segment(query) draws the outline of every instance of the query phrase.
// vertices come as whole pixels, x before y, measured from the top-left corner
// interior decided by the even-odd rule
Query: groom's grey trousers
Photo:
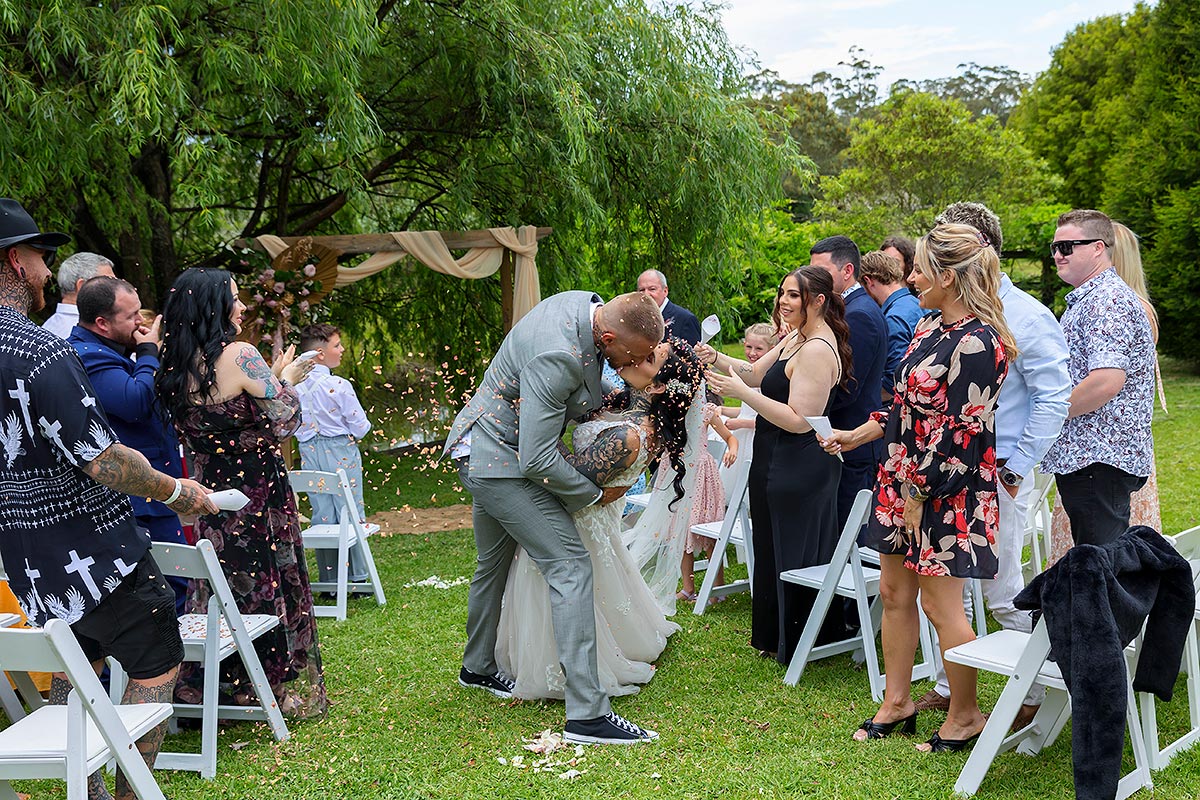
[[[496,673],[495,650],[502,599],[517,544],[525,548],[549,586],[551,614],[559,660],[566,680],[565,697],[567,720],[582,720],[601,716],[610,712],[609,700],[598,678],[592,569],[589,555],[563,503],[552,493],[522,478],[482,478],[470,476],[466,458],[459,463],[460,480],[473,496],[473,523],[478,555],[476,571],[470,587],[464,665],[471,672],[490,675]]]

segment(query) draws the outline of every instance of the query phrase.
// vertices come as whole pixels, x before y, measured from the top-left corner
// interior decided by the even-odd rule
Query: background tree
[[[1128,135],[1105,169],[1104,206],[1143,237],[1146,268],[1163,331],[1158,344],[1164,352],[1200,362],[1200,140],[1200,11],[1198,0],[1162,0],[1153,9],[1140,49],[1143,54],[1130,99],[1131,118]]]
[[[1130,91],[1145,49],[1146,29],[1151,12],[1145,5],[1138,5],[1132,14],[1100,17],[1077,26],[1054,50],[1050,66],[1038,76],[1012,116],[1012,123],[1023,134],[1032,152],[1047,160],[1063,179],[1060,200],[1078,208],[1100,208],[1103,204],[1106,164],[1144,114],[1131,100]]]
[[[981,66],[973,61],[958,65],[959,74],[948,77],[921,81],[903,80],[892,83],[890,94],[916,91],[962,102],[974,116],[992,116],[1004,125],[1030,84],[1030,80],[1015,69],[1001,66]]]
[[[1051,197],[1056,182],[1044,162],[1032,155],[1015,132],[1002,127],[993,116],[974,117],[962,103],[921,93],[900,92],[885,102],[871,119],[858,119],[851,128],[851,143],[845,154],[848,167],[839,175],[821,180],[823,199],[816,208],[821,219],[836,221],[843,231],[867,241],[878,241],[893,231],[922,233],[930,228],[937,213],[951,202],[967,199],[987,204],[1003,218],[1008,210],[1038,203]]]

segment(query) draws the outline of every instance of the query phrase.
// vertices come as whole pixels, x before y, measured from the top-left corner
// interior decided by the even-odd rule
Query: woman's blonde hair
[[[954,286],[960,300],[973,315],[996,331],[1004,347],[1010,363],[1016,358],[1018,351],[1014,338],[1006,323],[999,294],[1001,275],[999,257],[986,237],[970,225],[943,224],[937,226],[916,243],[916,268],[931,282],[935,282],[939,275],[949,271],[955,275]]]
[[[1113,220],[1114,238],[1114,245],[1111,252],[1112,261],[1118,275],[1146,305],[1152,318],[1152,323],[1157,327],[1158,315],[1150,299],[1137,236],[1127,226]]]
[[[745,331],[744,338],[754,337],[759,338],[767,342],[769,346],[773,346],[778,343],[779,338],[775,326],[768,323],[760,323],[751,324]]]

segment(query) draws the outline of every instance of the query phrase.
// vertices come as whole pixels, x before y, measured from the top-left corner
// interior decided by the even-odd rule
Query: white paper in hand
[[[243,492],[238,489],[228,489],[222,491],[214,492],[208,496],[210,501],[219,509],[225,511],[239,511],[249,503],[249,499]]]
[[[719,318],[715,315],[710,315],[701,322],[701,333],[700,344],[706,344],[718,334],[721,330],[721,324]]]
[[[819,416],[813,417],[805,416],[804,419],[820,437],[827,438],[832,435],[833,428],[827,416]],[[837,453],[836,456],[840,461],[844,461],[841,453]]]

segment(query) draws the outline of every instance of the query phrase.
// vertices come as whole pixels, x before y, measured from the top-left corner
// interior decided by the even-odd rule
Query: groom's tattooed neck
[[[591,445],[575,453],[568,459],[574,468],[598,486],[603,486],[623,471],[629,468],[636,459],[640,446],[640,440],[636,429],[626,425],[619,425],[607,429],[600,434]]]

